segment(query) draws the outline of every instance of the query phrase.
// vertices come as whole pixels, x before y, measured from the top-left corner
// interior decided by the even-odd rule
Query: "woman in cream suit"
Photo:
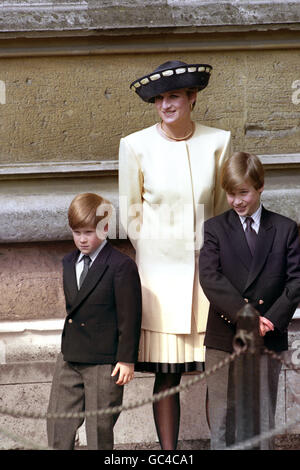
[[[156,374],[154,389],[156,393],[179,384],[182,372],[203,370],[204,358],[204,347],[203,343],[208,311],[208,302],[200,287],[197,263],[202,240],[202,227],[203,221],[227,209],[225,194],[220,186],[220,168],[229,153],[230,132],[204,126],[191,120],[191,114],[198,92],[207,86],[212,68],[205,64],[188,64],[178,61],[170,61],[161,65],[152,73],[133,82],[130,87],[146,102],[154,103],[161,119],[159,123],[121,139],[119,153],[119,183],[121,224],[136,250],[136,259],[142,283],[143,311],[139,358],[136,370],[152,372]],[[179,393],[155,403],[153,407],[156,427],[162,449],[176,449],[179,429],[180,411]]]

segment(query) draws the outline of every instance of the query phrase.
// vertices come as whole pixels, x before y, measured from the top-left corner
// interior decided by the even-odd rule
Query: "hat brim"
[[[191,64],[154,72],[139,79],[134,81],[130,86],[139,96],[143,101],[152,103],[155,101],[155,97],[165,92],[185,88],[194,88],[199,91],[204,89],[208,84],[212,68],[209,64]]]

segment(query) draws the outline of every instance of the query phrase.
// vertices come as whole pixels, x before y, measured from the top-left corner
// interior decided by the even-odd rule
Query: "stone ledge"
[[[186,28],[173,29],[175,28],[156,29],[147,34],[142,30],[133,30],[119,34],[100,33],[96,31],[85,32],[87,31],[65,33],[61,32],[49,33],[45,32],[33,33],[2,33],[0,37],[0,58],[31,57],[87,56],[133,54],[160,54],[162,50],[182,54],[216,51],[237,51],[254,50],[258,51],[275,50],[286,50],[299,49],[300,45],[300,22],[296,27],[289,29],[281,29],[273,25],[271,33],[263,25],[259,27],[252,26],[252,30],[244,26],[236,27],[230,32],[226,28],[206,27],[204,31],[197,28],[192,28],[186,32]]]
[[[5,322],[0,322],[0,335],[10,333],[14,333],[35,332],[47,331],[48,332],[61,332],[64,324],[64,319],[49,319],[45,320],[35,320],[27,321]]]
[[[119,235],[118,216],[118,160],[103,161],[67,162],[62,163],[56,162],[25,164],[10,164],[0,165],[0,179],[2,183],[0,193],[0,214],[1,218],[0,243],[54,241],[71,239],[71,234],[67,222],[67,209],[74,196],[80,192],[96,192],[101,194],[106,198],[111,201],[116,210],[116,220],[109,233],[109,237],[113,239]],[[300,171],[300,154],[260,155],[266,171],[266,185],[262,200],[268,208],[283,214],[295,220],[300,225],[299,203],[300,199],[300,188],[298,172]],[[47,180],[47,186],[43,183]]]
[[[4,384],[3,380],[9,380],[15,366],[21,363],[29,363],[36,362],[39,369],[39,363],[43,362],[54,361],[60,349],[61,339],[61,333],[63,325],[63,320],[44,320],[46,321],[8,322],[4,322],[0,323],[0,364],[5,366],[3,372],[4,375],[1,374],[0,383]]]
[[[72,236],[68,225],[67,214],[69,205],[76,194],[86,192],[100,193],[105,198],[109,200],[117,210],[118,206],[118,184],[116,176],[109,174],[105,171],[99,170],[99,166],[87,165],[81,165],[80,168],[71,165],[67,168],[63,165],[52,169],[52,173],[50,174],[51,166],[45,168],[44,166],[37,168],[31,179],[26,167],[18,167],[20,179],[18,181],[18,173],[13,177],[10,172],[12,167],[6,168],[7,175],[1,185],[0,196],[0,213],[2,220],[0,231],[0,243],[17,243],[50,241],[71,240]],[[109,231],[109,237],[116,238],[114,231]],[[47,177],[47,184],[44,183]]]
[[[44,362],[55,361],[56,356],[60,349],[62,327],[63,329],[64,319],[48,319],[46,320],[39,320],[17,321],[0,322],[0,364],[6,365],[23,363],[28,362],[37,362],[37,364]],[[289,344],[291,348],[299,339],[300,317],[300,306],[296,311],[290,325],[289,338]],[[142,372],[136,374],[146,376]],[[5,378],[1,376],[1,384]]]
[[[264,166],[265,170],[273,169],[277,169],[279,168],[281,169],[300,168],[300,154],[298,153],[296,154],[283,154],[263,155],[259,155],[260,159]]]
[[[0,180],[4,180],[52,178],[60,178],[79,177],[86,176],[90,174],[94,176],[113,174],[113,175],[117,174],[118,166],[118,161],[104,160],[100,161],[60,162],[49,162],[11,164],[0,164]]]
[[[0,214],[1,218],[0,239],[0,243],[16,243],[72,240],[71,232],[68,226],[67,217],[67,212],[69,204],[78,192],[94,192],[99,193],[104,197],[111,201],[116,210],[116,223],[111,225],[111,229],[109,232],[109,237],[114,240],[119,235],[117,181],[111,185],[110,190],[106,187],[103,187],[101,180],[96,180],[93,185],[87,180],[85,187],[83,184],[81,191],[72,192],[63,194],[55,194],[56,190],[48,184],[49,193],[29,195],[27,194],[19,194],[13,195],[0,193]],[[262,200],[266,207],[274,211],[282,214],[296,221],[300,226],[299,200],[300,202],[300,188],[283,188],[281,189],[265,189]]]
[[[274,2],[268,1],[215,1],[210,2],[199,0],[197,2],[189,0],[150,0],[146,2],[142,0],[113,0],[102,2],[94,0],[79,0],[70,2],[57,0],[49,1],[44,0],[37,3],[35,0],[25,0],[21,1],[2,1],[0,25],[1,32],[48,31],[66,31],[95,30],[99,31],[132,29],[143,28],[147,30],[152,30],[157,28],[202,27],[212,26],[219,27],[223,26],[258,25],[287,25],[298,23],[300,19],[299,2],[291,1],[277,0],[275,9]]]
[[[0,164],[0,180],[14,180],[29,179],[52,178],[61,178],[97,176],[117,175],[119,163],[118,160],[99,160],[93,161],[89,160],[87,161],[74,161],[58,162],[54,161],[46,162],[26,163],[4,164]],[[279,154],[261,155],[259,156],[266,170],[271,169],[281,169],[300,168],[300,153],[295,154]]]

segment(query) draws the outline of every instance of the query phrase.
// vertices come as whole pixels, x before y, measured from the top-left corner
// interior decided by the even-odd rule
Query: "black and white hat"
[[[195,88],[199,91],[204,89],[207,85],[211,74],[212,66],[205,64],[186,64],[185,62],[177,61],[168,61],[157,67],[153,72],[138,79],[131,83],[130,88],[136,92],[144,101],[154,103],[155,97],[165,92],[185,88]]]

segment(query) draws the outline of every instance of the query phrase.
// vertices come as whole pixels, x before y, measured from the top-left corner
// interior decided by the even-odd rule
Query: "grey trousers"
[[[113,406],[118,406],[122,404],[123,392],[123,386],[115,385],[116,377],[111,377],[113,366],[109,364],[100,365],[73,363],[67,362],[63,360],[62,354],[59,354],[57,360],[54,373],[48,408],[48,413],[63,413],[68,412],[73,413],[85,411],[92,411]],[[89,450],[113,450],[113,428],[120,414],[104,414],[85,418],[87,445]],[[74,450],[76,432],[83,422],[84,418],[74,418],[47,418],[47,425],[48,445],[54,449],[65,450]]]
[[[208,414],[211,437],[211,450],[220,450],[235,443],[235,402],[234,379],[234,370],[233,361],[207,378],[208,398]],[[264,355],[261,357],[260,396],[260,407],[261,411],[260,428],[261,433],[270,429],[274,428],[278,385],[279,374],[281,369],[281,363]],[[229,353],[223,351],[207,348],[206,352],[205,369],[209,370],[216,364],[228,357]],[[261,449],[269,449],[273,448],[273,441],[269,440],[262,443]]]

